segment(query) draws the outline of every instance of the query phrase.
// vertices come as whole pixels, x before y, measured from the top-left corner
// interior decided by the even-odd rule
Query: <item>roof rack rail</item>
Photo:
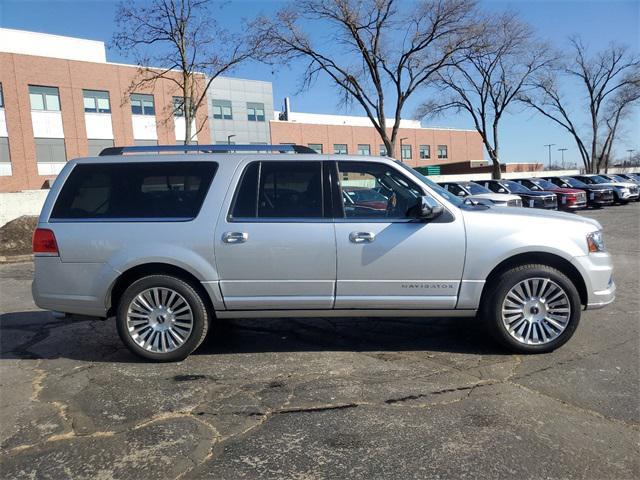
[[[228,145],[224,144],[208,145],[162,145],[110,147],[103,149],[98,156],[109,156],[140,153],[155,153],[168,152],[185,153],[189,152],[212,153],[258,152],[287,153],[295,153],[314,154],[318,152],[306,146],[288,144],[284,145],[263,145],[259,144],[241,145]]]

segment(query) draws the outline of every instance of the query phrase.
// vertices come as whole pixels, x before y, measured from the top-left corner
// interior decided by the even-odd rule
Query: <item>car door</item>
[[[262,160],[250,162],[241,168],[232,184],[237,184],[235,191],[226,201],[223,215],[218,222],[215,234],[215,255],[222,294],[226,308],[231,310],[328,309],[333,308],[336,271],[336,257],[335,236],[329,196],[324,194],[329,185],[321,161],[292,160],[283,161]]]
[[[337,277],[335,309],[450,309],[455,307],[464,264],[465,236],[462,217],[448,211],[433,221],[417,221],[406,212],[427,192],[418,179],[411,179],[401,168],[382,161],[354,161],[337,161],[335,173],[339,180],[334,182],[334,198],[339,200],[343,189],[350,187],[368,188],[377,191],[386,198],[385,208],[372,208],[367,205],[340,205],[335,222],[337,251]]]

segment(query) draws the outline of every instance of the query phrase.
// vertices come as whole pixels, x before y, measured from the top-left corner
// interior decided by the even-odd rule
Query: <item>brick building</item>
[[[174,108],[181,94],[175,83],[167,79],[131,92],[130,87],[139,76],[139,67],[108,62],[104,42],[0,28],[0,193],[46,188],[69,159],[96,155],[105,147],[126,145],[179,144],[184,141],[185,124],[179,108]],[[287,111],[283,113],[274,112],[271,82],[221,77],[213,80],[206,102],[197,114],[193,140],[199,143],[277,144],[290,143],[308,145],[320,152],[371,155],[385,154],[379,137],[366,117],[309,114]],[[484,148],[476,131],[449,129],[422,128],[417,121],[403,120],[398,136],[397,152],[388,152],[412,166],[423,166],[474,161],[482,161]],[[203,75],[197,80],[204,83],[207,78]]]
[[[185,128],[184,118],[174,106],[180,95],[177,85],[169,79],[159,80],[155,84],[129,92],[131,84],[139,77],[138,67],[107,62],[104,42],[0,28],[0,192],[39,189],[47,186],[69,159],[98,154],[104,147],[126,145],[177,144],[184,142]],[[234,143],[252,143],[263,144],[269,142],[268,121],[273,115],[271,83],[221,77],[214,80],[206,102],[199,111],[192,131],[198,131],[192,138],[199,143],[227,143],[231,134]],[[203,74],[197,81],[204,83],[206,79]]]
[[[321,153],[334,153],[376,155],[388,155],[380,137],[367,117],[313,114],[285,111],[280,114],[280,119],[270,121],[271,139],[272,144],[294,143],[308,146]],[[417,120],[401,120],[396,145],[396,152],[392,152],[389,156],[400,158],[410,166],[424,166],[475,161],[483,161],[483,145],[479,134],[474,130],[467,130],[440,128],[423,128]]]

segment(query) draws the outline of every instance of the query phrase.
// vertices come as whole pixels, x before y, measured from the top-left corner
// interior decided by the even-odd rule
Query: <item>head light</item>
[[[605,248],[603,238],[602,231],[596,231],[587,235],[587,241],[588,249],[590,253],[600,252],[604,252]]]

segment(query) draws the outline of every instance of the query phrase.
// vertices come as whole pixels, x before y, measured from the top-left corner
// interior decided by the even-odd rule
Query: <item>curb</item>
[[[0,254],[0,264],[7,264],[14,263],[29,262],[33,260],[33,255],[31,254],[26,254],[24,255],[17,255],[1,256]]]

